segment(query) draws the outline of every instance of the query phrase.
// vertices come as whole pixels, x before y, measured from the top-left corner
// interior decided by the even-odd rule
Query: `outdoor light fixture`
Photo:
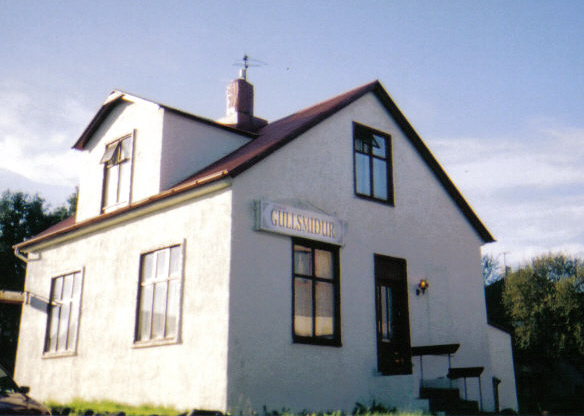
[[[429,285],[428,281],[425,279],[421,279],[418,284],[416,290],[416,295],[418,296],[421,294],[419,293],[424,294]]]

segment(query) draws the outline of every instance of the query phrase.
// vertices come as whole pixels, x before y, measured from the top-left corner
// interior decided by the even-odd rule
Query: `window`
[[[105,212],[109,208],[122,204],[126,204],[130,201],[132,157],[133,140],[132,135],[128,135],[112,143],[108,144],[100,162],[104,164],[104,179],[102,203],[102,208]]]
[[[406,260],[379,255],[374,255],[375,277],[375,294],[378,364],[378,369],[383,375],[412,374],[408,300]]]
[[[391,204],[394,204],[393,192],[391,154],[391,136],[387,134],[356,123],[354,123],[354,163],[355,185],[355,192],[358,196]]]
[[[138,306],[137,320],[135,338],[135,342],[148,342],[158,340],[177,340],[179,327],[180,295],[182,268],[182,250],[180,244],[151,252],[142,255],[140,263],[140,276]]]
[[[328,245],[305,240],[294,240],[293,245],[293,340],[297,342],[341,346],[340,332],[340,324],[338,248]]]
[[[45,354],[74,353],[76,349],[80,310],[82,283],[82,272],[75,272],[70,274],[53,278],[51,282],[51,288],[48,312],[47,330],[45,340],[45,346],[44,350]]]

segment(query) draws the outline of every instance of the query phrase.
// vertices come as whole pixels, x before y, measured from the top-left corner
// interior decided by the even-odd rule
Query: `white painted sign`
[[[291,206],[276,203],[268,201],[256,201],[256,229],[266,231],[320,241],[339,245],[343,245],[344,229],[343,222],[336,217]]]

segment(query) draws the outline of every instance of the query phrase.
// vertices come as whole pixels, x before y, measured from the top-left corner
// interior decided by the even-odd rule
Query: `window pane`
[[[102,157],[100,161],[100,163],[107,163],[111,161],[114,155],[116,147],[116,144],[112,144],[107,146],[103,156]]]
[[[64,282],[63,290],[61,298],[64,300],[68,300],[71,299],[72,295],[73,285],[74,274],[69,274],[71,275],[64,276],[63,280]]]
[[[53,281],[53,291],[52,296],[53,294],[53,300],[60,301],[62,298],[62,292],[63,284],[64,280],[63,277],[58,277],[60,278],[55,278]],[[59,303],[61,302],[56,302]]]
[[[167,292],[167,282],[156,283],[154,293],[153,319],[152,328],[152,338],[164,338],[165,319],[167,304],[166,306]]]
[[[76,345],[78,327],[80,310],[81,292],[82,284],[82,280],[81,273],[78,272],[73,275],[73,289],[71,305],[71,309],[69,323],[69,331],[67,344],[66,349],[69,350],[74,350]]]
[[[132,141],[131,136],[127,138],[122,140],[120,150],[120,159],[122,160],[126,160],[130,158],[131,158],[132,148]]]
[[[157,258],[156,273],[156,278],[159,279],[168,277],[169,269],[169,249],[164,249],[156,253]]]
[[[316,282],[316,332],[315,336],[332,336],[334,331],[333,324],[333,315],[334,309],[333,298],[333,286],[331,283],[321,282]]]
[[[119,169],[119,186],[117,202],[128,202],[129,200],[131,172],[131,165],[128,160],[118,165]]]
[[[375,158],[373,159],[374,173],[374,197],[379,199],[388,200],[387,172],[387,165],[385,160]]]
[[[371,196],[370,171],[370,157],[366,155],[355,153],[355,160],[356,190],[358,194],[366,195]]]
[[[66,348],[68,350],[74,350],[76,345],[77,332],[79,317],[79,310],[80,312],[79,304],[76,300],[71,303],[71,307],[69,323],[68,336]]]
[[[331,251],[327,251],[316,249],[315,252],[315,274],[317,277],[331,279],[333,278],[332,255]]]
[[[294,245],[294,270],[295,274],[309,275],[310,277],[312,274],[312,253],[311,249],[300,245]]]
[[[111,206],[117,202],[118,178],[118,165],[111,165],[106,167],[105,174],[105,185],[104,196],[104,207]]]
[[[70,309],[71,305],[69,301],[66,301],[61,308],[61,313],[59,319],[59,329],[57,347],[60,351],[66,350],[67,346],[67,336],[69,325],[69,319]]]
[[[294,278],[294,333],[299,336],[312,336],[312,285],[311,280],[299,278]]]
[[[370,145],[371,144],[369,144],[371,140],[366,138],[360,137],[356,137],[354,142],[355,144],[355,150],[365,153],[369,153]]]
[[[174,337],[177,335],[179,304],[179,279],[173,279],[168,282],[168,300],[166,322],[166,337]]]
[[[386,140],[384,137],[377,135],[373,135],[373,144],[372,151],[373,155],[381,157],[386,158]]]
[[[387,341],[391,341],[392,335],[392,291],[390,287],[384,286],[379,286],[380,306],[381,330],[381,336],[382,340]]]
[[[78,272],[74,274],[74,285],[72,297],[77,301],[80,300],[81,295],[82,283],[81,273]]]
[[[146,282],[150,281],[154,279],[154,254],[156,253],[150,253],[143,256],[142,267],[142,282]]]
[[[181,247],[179,246],[175,246],[170,249],[170,276],[176,276],[180,275],[181,267]]]
[[[153,287],[155,287],[151,284],[142,287],[140,299],[140,304],[138,320],[138,339],[141,340],[149,339],[151,334],[152,305],[153,303]]]
[[[60,306],[53,304],[50,309],[49,326],[49,338],[48,342],[47,351],[57,351],[57,341],[58,327],[60,311]]]

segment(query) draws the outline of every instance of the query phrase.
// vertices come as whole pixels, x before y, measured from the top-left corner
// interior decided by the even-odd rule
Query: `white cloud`
[[[18,85],[4,82],[0,84],[0,155],[0,167],[22,175],[31,180],[44,183],[59,183],[67,185],[75,185],[78,181],[78,172],[80,165],[80,159],[70,147],[80,133],[84,125],[90,120],[92,112],[81,105],[72,97],[62,97],[58,93],[36,90],[31,86],[22,84]]]
[[[497,243],[487,245],[483,251],[499,256],[505,252],[508,264],[516,265],[529,260],[532,256],[552,252],[563,252],[584,257],[584,154],[584,128],[569,126],[560,126],[552,120],[540,120],[532,123],[515,138],[444,138],[427,141],[455,183],[497,239]]]

